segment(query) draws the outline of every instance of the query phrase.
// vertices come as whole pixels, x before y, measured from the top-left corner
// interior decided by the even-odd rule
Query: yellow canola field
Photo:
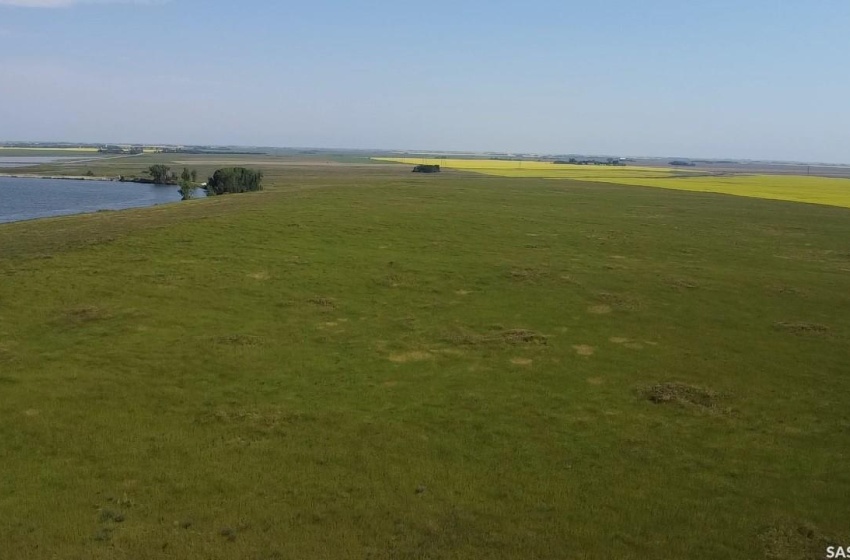
[[[420,158],[374,158],[383,161],[411,164],[437,164],[443,167],[503,177],[559,179],[612,183],[626,185],[726,194],[739,196],[819,204],[850,208],[850,179],[784,175],[709,175],[702,171],[631,166],[620,167],[555,164],[549,162]]]

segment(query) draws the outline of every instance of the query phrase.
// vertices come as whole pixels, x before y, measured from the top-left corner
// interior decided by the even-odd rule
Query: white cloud
[[[0,6],[13,6],[33,8],[55,8],[72,6],[82,4],[115,4],[119,3],[128,4],[162,4],[169,0],[0,0]]]

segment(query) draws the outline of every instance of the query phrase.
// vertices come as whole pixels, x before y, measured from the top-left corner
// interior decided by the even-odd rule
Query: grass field
[[[447,172],[437,175],[411,174],[406,166],[282,166],[265,168],[268,190],[145,209],[0,225],[0,557],[17,559],[550,558],[698,558],[775,559],[823,558],[826,544],[850,544],[850,376],[850,211],[843,208],[612,184]],[[133,157],[110,165],[139,165]]]
[[[374,167],[391,164],[378,162],[370,158],[354,156],[349,154],[328,155],[303,155],[295,157],[281,157],[269,155],[211,155],[152,153],[146,153],[137,155],[111,155],[79,161],[68,161],[48,163],[6,170],[10,172],[52,176],[81,176],[90,172],[96,176],[115,177],[122,175],[126,177],[142,177],[151,165],[164,164],[179,172],[184,167],[196,170],[200,178],[208,178],[217,168],[232,166],[247,166],[262,170],[273,182],[279,171],[294,168],[302,169],[308,174],[312,174],[315,170],[331,166],[345,165],[350,166],[368,165]]]
[[[75,156],[90,157],[99,155],[96,148],[33,148],[29,147],[25,148],[0,146],[0,157],[19,157],[24,156],[47,157],[71,157]]]
[[[503,177],[561,179],[600,182],[701,192],[709,192],[759,198],[830,205],[850,208],[850,179],[809,176],[710,174],[705,172],[679,168],[666,169],[653,167],[625,166],[621,167],[555,164],[549,162],[457,159],[415,158],[375,158],[381,161],[409,164],[439,164],[446,168],[462,170]]]

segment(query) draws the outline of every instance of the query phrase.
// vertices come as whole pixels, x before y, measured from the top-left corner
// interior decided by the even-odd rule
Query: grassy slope
[[[427,163],[440,164],[444,167],[503,177],[561,179],[589,181],[700,192],[709,192],[756,198],[821,204],[850,208],[850,180],[843,178],[831,178],[819,176],[719,174],[680,168],[667,169],[654,167],[626,166],[620,167],[555,164],[550,162],[487,160],[424,159],[420,158],[375,158],[380,161],[414,164]]]
[[[257,193],[148,209],[0,226],[0,465],[0,541],[10,558],[116,558],[795,558],[850,534],[847,346],[850,329],[850,215],[845,209],[611,185],[463,175],[415,176],[403,168],[279,168],[267,173],[280,187]],[[652,403],[639,390],[660,381],[684,381],[720,392],[715,407]],[[548,337],[508,335],[517,328]]]

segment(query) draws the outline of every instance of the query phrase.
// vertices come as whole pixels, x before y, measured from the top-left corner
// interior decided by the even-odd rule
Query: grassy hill
[[[0,550],[10,558],[376,558],[818,558],[850,535],[850,410],[847,406],[850,329],[850,211],[842,208],[602,183],[475,175],[452,171],[421,177],[402,166],[282,166],[265,168],[268,190],[161,207],[0,225]]]

